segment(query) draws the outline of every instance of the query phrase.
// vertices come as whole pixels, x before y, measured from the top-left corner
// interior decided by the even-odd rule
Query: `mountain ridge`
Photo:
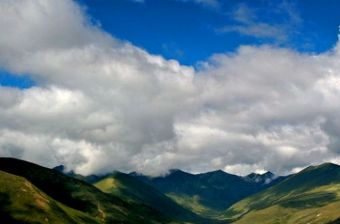
[[[145,175],[134,173],[129,174],[133,176],[157,189],[170,197],[183,206],[191,210],[197,214],[204,215],[208,215],[214,211],[214,217],[219,216],[219,212],[222,212],[234,203],[252,194],[256,193],[277,183],[283,180],[284,178],[279,178],[272,183],[264,184],[251,180],[247,180],[243,177],[228,173],[221,170],[211,171],[206,173],[192,174],[177,170],[168,173],[167,175],[156,177],[145,176]]]
[[[169,219],[163,216],[155,210],[141,204],[127,202],[118,197],[109,195],[102,192],[90,184],[80,180],[64,175],[58,171],[40,166],[36,164],[25,161],[12,158],[0,158],[0,171],[24,178],[32,184],[37,189],[63,206],[66,206],[76,213],[82,214],[89,217],[95,221],[84,220],[80,223],[127,223],[131,224],[138,223],[144,223],[146,224],[151,222],[160,224],[169,222]],[[3,210],[15,210],[12,204],[8,204]],[[7,193],[11,190],[11,183],[7,181],[6,185]],[[16,201],[14,193],[10,199]],[[73,221],[72,224],[80,222]],[[54,223],[64,223],[60,221]],[[51,211],[53,215],[55,213]]]
[[[84,177],[71,171],[67,171],[62,165],[52,169],[46,168],[33,163],[11,158],[0,158],[0,220],[5,220],[8,224],[21,223],[42,223],[46,222],[72,224],[78,223],[91,224],[122,223],[130,224],[139,223],[167,224],[184,223],[200,224],[223,223],[246,224],[303,224],[307,223],[322,224],[337,224],[340,219],[340,166],[332,163],[325,163],[307,167],[299,172],[285,177],[277,177],[271,172],[260,174],[252,173],[246,176],[238,176],[219,170],[198,174],[192,174],[179,170],[171,170],[167,175],[159,177],[150,177],[135,173],[128,174],[116,171],[102,176],[92,175]],[[206,206],[213,201],[218,206],[224,205],[227,209]],[[230,203],[231,196],[241,197],[234,203]]]
[[[332,163],[325,163],[315,166],[310,166],[295,174],[291,175],[279,183],[263,191],[242,200],[233,205],[227,210],[226,217],[232,217],[236,219],[235,223],[240,224],[252,222],[254,224],[265,224],[276,223],[281,224],[325,223],[332,222],[340,217],[340,166]],[[312,214],[317,214],[317,217]]]

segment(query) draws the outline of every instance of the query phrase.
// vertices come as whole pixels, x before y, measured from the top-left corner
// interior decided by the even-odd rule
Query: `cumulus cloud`
[[[193,79],[194,69],[180,65],[177,61],[167,61],[159,56],[154,56],[125,42],[117,40],[91,24],[83,13],[81,8],[72,1],[66,0],[56,1],[32,1],[17,0],[13,1],[2,1],[0,5],[1,17],[0,28],[3,32],[0,42],[0,62],[3,67],[15,73],[28,73],[38,86],[25,90],[14,90],[2,87],[1,112],[1,128],[5,133],[20,134],[47,141],[46,150],[51,149],[51,160],[34,160],[48,165],[52,163],[66,163],[70,168],[83,173],[98,172],[121,168],[126,169],[131,168],[135,156],[141,154],[147,145],[152,146],[174,139],[175,135],[173,125],[176,116],[181,113],[179,108],[187,111],[195,94]],[[22,153],[24,159],[35,148],[21,142],[17,147],[28,153]],[[59,144],[54,144],[56,138]],[[68,159],[75,157],[83,159]]]
[[[303,54],[290,50],[268,46],[255,47],[243,46],[235,53],[214,55],[209,61],[203,62],[198,70],[151,54],[122,40],[118,40],[94,25],[77,4],[70,0],[2,0],[0,4],[0,66],[13,73],[29,75],[37,85],[28,89],[0,87],[0,156],[18,157],[51,167],[61,163],[81,174],[101,173],[118,169],[124,171],[134,170],[152,175],[158,175],[172,168],[179,168],[194,172],[218,169],[244,174],[256,170],[269,170],[283,174],[310,164],[339,159],[340,107],[340,55],[338,47],[328,52],[318,55]]]

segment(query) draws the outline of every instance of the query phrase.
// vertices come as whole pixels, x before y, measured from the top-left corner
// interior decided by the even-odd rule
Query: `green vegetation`
[[[2,215],[6,214],[15,219],[19,218],[24,220],[24,223],[46,223],[45,218],[46,216],[50,223],[132,223],[168,223],[169,219],[165,217],[155,210],[142,204],[133,202],[128,202],[121,198],[106,194],[91,185],[79,180],[64,175],[57,171],[45,168],[34,164],[19,160],[6,158],[0,158],[0,170],[4,171],[1,185]],[[26,185],[30,185],[32,189],[29,194],[19,191]],[[45,210],[41,211],[37,203],[45,206]],[[16,197],[18,193],[22,194],[23,199]],[[39,201],[35,203],[37,195],[40,195]],[[61,222],[58,217],[63,218]],[[25,203],[26,200],[31,203]]]
[[[98,176],[83,177],[73,173],[68,174],[79,179],[67,176],[56,170],[49,169],[30,163],[16,159],[0,158],[0,222],[8,224],[36,224],[40,223],[63,224],[104,224],[108,223],[141,224],[166,224],[185,223],[208,224],[226,223],[245,224],[340,224],[340,166],[328,163],[318,166],[309,167],[304,170],[281,181],[271,187],[250,196],[240,201],[223,211],[205,206],[207,198],[211,199],[208,190],[219,193],[218,189],[222,186],[225,191],[236,192],[234,184],[241,183],[240,191],[244,193],[244,186],[248,186],[234,176],[230,176],[220,171],[199,175],[193,175],[182,172],[170,176],[166,181],[162,178],[151,180],[158,181],[159,186],[166,187],[165,182],[172,191],[166,195],[140,179],[128,174],[117,172],[102,177]],[[258,180],[261,176],[253,175],[248,177]],[[180,194],[184,189],[187,194]]]
[[[227,210],[225,217],[237,219],[236,224],[243,224],[247,223],[260,224],[300,224],[311,223],[315,224],[330,223],[340,217],[340,167],[336,165],[327,163],[319,166],[314,166],[307,168],[299,173],[291,176],[280,183],[264,191],[240,201]]]
[[[23,177],[16,176],[2,171],[0,171],[0,219],[6,223],[59,223],[70,224],[86,222],[87,223],[97,223],[100,221],[93,218],[87,214],[68,207],[54,200],[41,191]]]
[[[174,201],[182,206],[187,209],[194,212],[196,214],[203,215],[201,216],[207,217],[213,219],[219,219],[219,218],[222,214],[222,212],[217,211],[204,206],[200,201],[200,197],[198,195],[190,196],[184,195],[180,195],[173,193],[168,193],[167,196],[174,200]]]
[[[219,220],[224,218],[221,214],[234,203],[246,197],[269,187],[276,183],[280,182],[284,178],[279,178],[267,184],[265,180],[268,178],[273,178],[273,174],[269,173],[262,175],[250,176],[246,178],[226,173],[220,170],[195,175],[178,170],[174,170],[164,177],[149,177],[134,173],[130,174],[134,177],[150,185],[161,192],[165,194],[187,209],[199,215]]]
[[[106,193],[122,198],[126,201],[138,203],[142,203],[158,211],[169,218],[171,218],[180,221],[194,222],[201,223],[211,223],[214,221],[204,218],[203,218],[182,207],[171,199],[149,185],[142,182],[126,174],[119,172],[114,172],[113,174],[103,177],[92,184],[97,187],[97,188]]]

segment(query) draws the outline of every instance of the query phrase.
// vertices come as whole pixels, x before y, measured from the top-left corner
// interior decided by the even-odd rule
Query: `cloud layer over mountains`
[[[289,172],[311,164],[331,160],[335,162],[340,161],[340,49],[336,46],[328,52],[318,55],[302,54],[291,50],[267,46],[241,46],[237,52],[215,55],[195,69],[151,54],[122,40],[117,40],[90,20],[78,4],[70,0],[1,0],[0,5],[0,67],[16,74],[27,74],[37,83],[34,87],[22,89],[0,86],[0,156],[9,156],[30,160],[46,166],[53,166],[61,163],[81,174],[100,173],[117,169],[125,171],[137,171],[153,175],[163,173],[172,168],[179,168],[194,172],[220,169],[241,174],[256,170],[269,170],[280,173]]]

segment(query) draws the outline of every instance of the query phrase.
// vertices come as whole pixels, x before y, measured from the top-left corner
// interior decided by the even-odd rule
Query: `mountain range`
[[[340,223],[340,166],[329,163],[308,167],[298,173],[283,177],[277,177],[272,173],[257,174],[253,173],[246,176],[240,176],[229,174],[221,170],[200,174],[192,174],[179,170],[171,170],[167,175],[156,177],[151,177],[136,173],[124,173],[116,171],[103,175],[82,176],[73,172],[66,172],[63,166],[59,166],[52,169],[46,168],[26,161],[10,158],[0,158],[0,220],[7,224],[18,223],[82,223],[87,224],[98,223],[160,223],[175,223],[216,224],[224,223],[247,224],[304,224],[308,223],[323,224],[335,224]]]
[[[219,216],[226,209],[236,202],[248,196],[267,188],[285,178],[283,177],[275,178],[273,173],[269,179],[269,173],[261,174],[263,175],[257,174],[255,179],[252,173],[251,175],[244,177],[229,174],[221,170],[214,171],[206,173],[193,175],[180,170],[172,170],[168,175],[159,177],[149,177],[135,173],[130,173],[130,175],[152,186],[172,199],[184,207],[196,213],[204,216],[213,217]]]

